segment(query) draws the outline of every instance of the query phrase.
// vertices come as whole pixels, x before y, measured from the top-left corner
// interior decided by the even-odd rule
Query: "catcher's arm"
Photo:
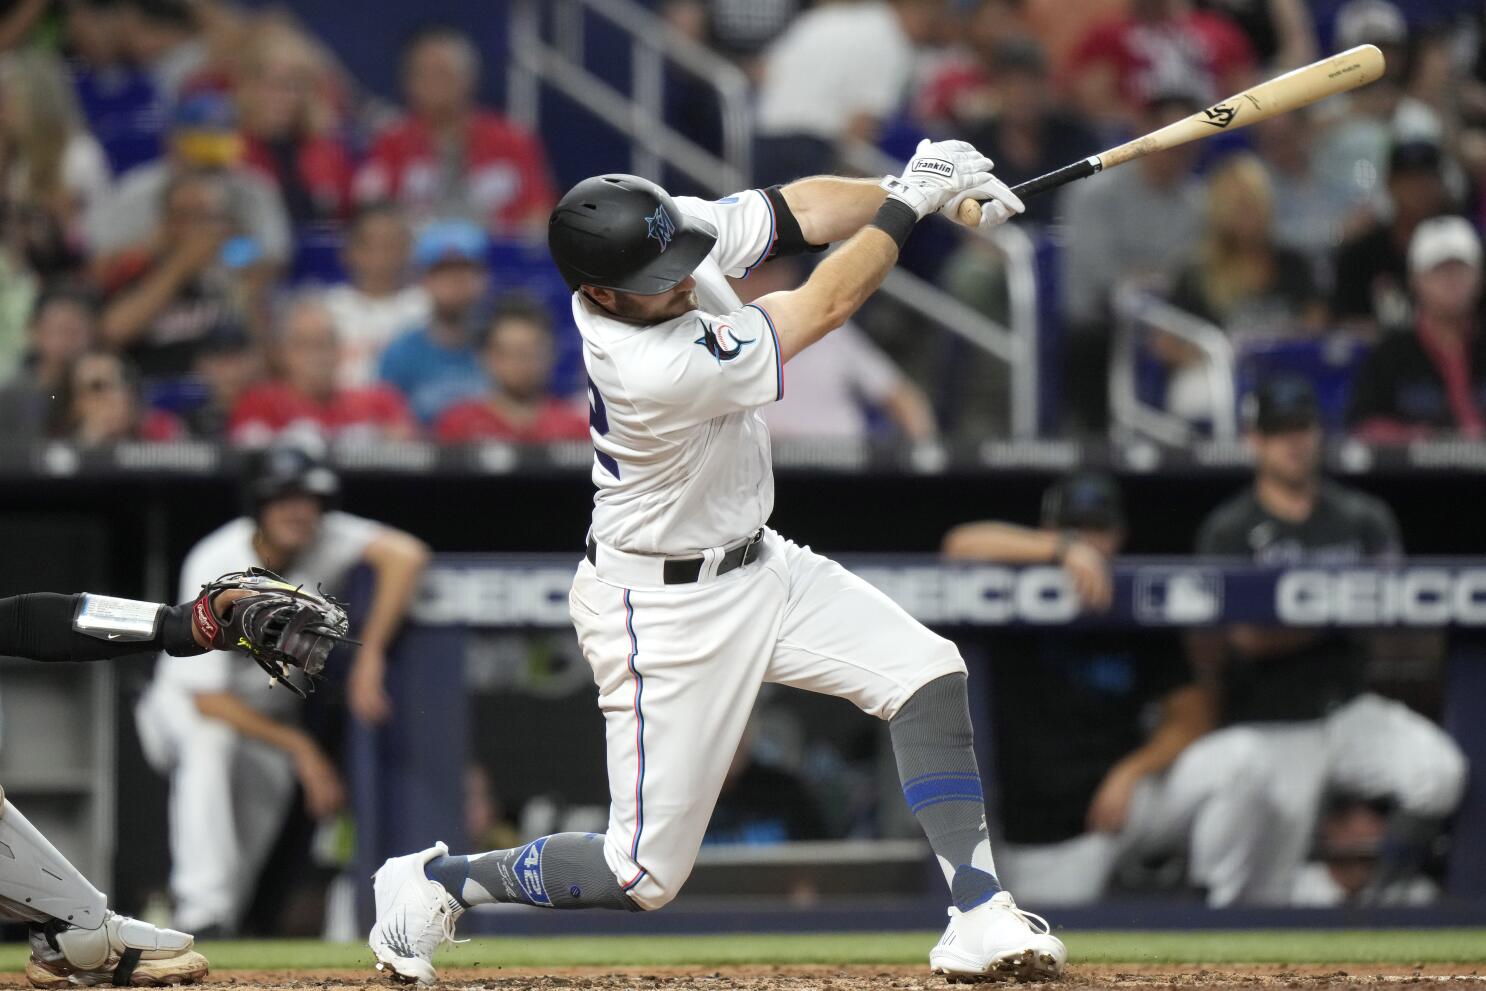
[[[171,605],[83,593],[68,595],[52,593],[28,593],[0,599],[0,655],[23,657],[39,661],[97,661],[145,651],[163,651],[180,657],[202,653],[210,647],[210,640],[191,620],[191,603]],[[226,608],[241,593],[225,590],[217,596],[217,608]]]

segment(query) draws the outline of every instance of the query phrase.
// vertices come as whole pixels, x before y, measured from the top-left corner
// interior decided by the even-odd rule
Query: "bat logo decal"
[[[1209,119],[1203,122],[1220,129],[1225,129],[1231,124],[1237,113],[1238,107],[1230,105],[1218,104],[1204,111],[1205,116]]]

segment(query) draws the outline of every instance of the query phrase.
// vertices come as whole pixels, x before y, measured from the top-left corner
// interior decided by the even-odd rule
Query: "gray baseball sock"
[[[604,859],[603,836],[591,833],[560,833],[539,838],[524,846],[466,857],[441,857],[427,863],[424,874],[452,893],[465,906],[503,902],[562,909],[583,908],[603,908],[639,911],[639,907],[624,893]]]
[[[955,906],[964,912],[989,899],[1000,890],[986,830],[983,790],[974,753],[965,674],[950,674],[933,681],[918,690],[888,723],[905,799],[923,829],[944,870]]]

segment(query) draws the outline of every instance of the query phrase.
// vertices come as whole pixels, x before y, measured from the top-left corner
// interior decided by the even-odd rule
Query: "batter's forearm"
[[[785,362],[847,321],[880,285],[897,260],[898,246],[893,237],[878,227],[870,226],[860,231],[819,265],[804,286],[792,292],[763,297],[759,302],[768,313],[778,311],[782,319],[777,320],[781,357]]]
[[[810,244],[823,245],[846,239],[858,232],[871,221],[887,195],[878,180],[817,176],[798,180],[782,187],[781,193],[799,225],[803,237]]]
[[[80,596],[49,593],[29,593],[0,599],[0,655],[20,657],[43,662],[74,662],[104,660],[135,653],[164,650],[174,654],[194,654],[203,652],[192,638],[188,607],[150,604],[159,610],[151,639],[109,639],[106,631],[100,629],[98,634],[78,632],[73,626]]]

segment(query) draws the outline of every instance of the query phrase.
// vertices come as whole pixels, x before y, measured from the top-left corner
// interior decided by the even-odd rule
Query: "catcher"
[[[270,572],[255,570],[229,574],[205,586],[197,600],[176,606],[83,593],[72,595],[33,593],[0,599],[0,655],[23,657],[45,662],[101,660],[155,648],[183,658],[212,649],[233,649],[249,654],[275,679],[290,684],[290,668],[300,668],[309,688],[335,643],[344,639],[349,625],[344,610],[332,601],[286,583]],[[192,935],[156,926],[109,911],[106,898],[4,796],[0,788],[0,854],[0,912],[29,923],[31,954],[26,974],[36,988],[62,988],[70,985],[159,986],[197,981],[207,975],[208,961],[194,949]]]

